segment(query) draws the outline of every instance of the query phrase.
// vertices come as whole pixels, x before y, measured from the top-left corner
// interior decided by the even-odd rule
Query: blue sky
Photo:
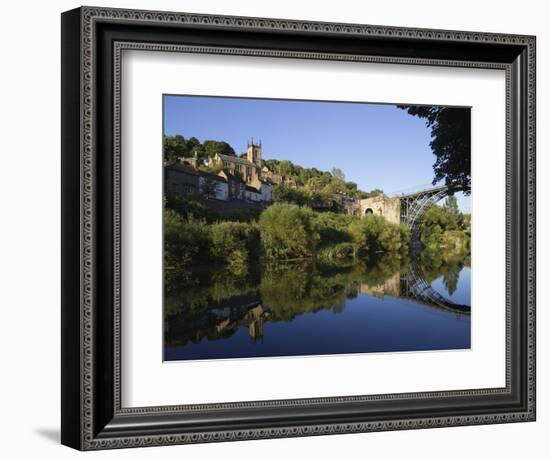
[[[341,169],[347,180],[356,182],[360,189],[367,191],[378,187],[388,194],[430,184],[433,177],[433,165],[435,158],[429,146],[430,132],[423,120],[412,116],[392,105],[356,103],[296,101],[171,95],[164,97],[164,134],[169,135],[180,134],[186,138],[194,136],[201,140],[219,140],[228,142],[238,153],[244,152],[249,139],[262,142],[264,159],[288,159],[297,164],[329,171],[334,167]],[[457,196],[462,211],[469,211],[469,197]]]

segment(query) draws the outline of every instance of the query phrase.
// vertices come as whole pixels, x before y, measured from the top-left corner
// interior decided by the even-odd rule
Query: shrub
[[[185,269],[200,257],[208,253],[209,235],[208,225],[202,220],[197,220],[191,217],[185,220],[177,213],[173,210],[164,210],[164,251],[165,267],[169,269]]]
[[[314,256],[315,250],[319,240],[319,235],[315,230],[313,224],[314,215],[312,210],[288,204],[277,204],[270,207],[262,213],[259,222],[263,252],[267,258],[284,259],[309,258]]]
[[[332,212],[323,212],[321,213],[315,213],[314,226],[320,237],[320,245],[324,246],[336,244],[344,242],[351,242],[351,237],[347,230],[349,224],[353,221],[354,217],[349,215],[340,214]]]
[[[369,215],[366,217],[352,221],[348,228],[348,231],[354,243],[356,243],[361,251],[370,252],[376,252],[397,251],[406,249],[408,245],[409,235],[408,229],[403,225],[398,225],[387,222],[382,216],[374,215]]]
[[[344,242],[333,245],[324,247],[318,251],[317,256],[318,259],[324,261],[332,261],[348,259],[352,259],[356,257],[358,250],[358,245],[354,243],[348,242]]]
[[[182,199],[178,197],[168,196],[165,199],[165,208],[176,211],[184,220],[192,218],[209,222],[214,221],[215,215],[205,204],[201,196],[199,195],[195,195],[186,200]]]
[[[312,192],[309,189],[301,187],[299,188],[295,188],[284,185],[279,185],[274,188],[273,194],[273,201],[276,203],[283,203],[296,204],[302,206],[306,205],[311,206],[314,197]]]
[[[257,258],[259,253],[259,233],[257,227],[251,224],[225,221],[213,224],[210,233],[211,240],[210,251],[213,257],[229,264],[232,269],[239,272],[245,271],[249,260],[253,258]]]

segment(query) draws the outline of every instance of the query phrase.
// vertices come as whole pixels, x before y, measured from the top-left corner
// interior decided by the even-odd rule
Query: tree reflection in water
[[[401,278],[409,272],[411,267],[409,258],[393,254],[386,254],[364,261],[349,261],[329,265],[311,262],[285,262],[258,264],[245,271],[236,272],[226,268],[208,268],[180,278],[176,275],[167,275],[165,287],[165,345],[170,346],[180,346],[188,343],[230,338],[242,327],[247,327],[249,336],[254,340],[263,339],[265,322],[291,322],[299,315],[316,313],[322,310],[329,310],[337,314],[344,312],[347,301],[363,294],[380,297],[406,295],[402,291]],[[450,297],[456,290],[460,273],[464,266],[469,266],[469,257],[460,254],[445,258],[439,253],[424,252],[415,263],[415,268],[429,284],[440,276]]]

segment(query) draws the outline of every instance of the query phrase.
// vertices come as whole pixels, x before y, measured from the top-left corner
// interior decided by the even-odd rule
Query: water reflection
[[[193,278],[180,279],[167,277],[165,300],[165,360],[174,360],[267,356],[302,355],[470,348],[470,308],[469,259],[464,257],[449,259],[433,256],[424,256],[414,262],[396,255],[386,255],[366,262],[350,262],[337,265],[326,265],[303,262],[272,263],[255,266],[246,272],[232,272],[226,269],[212,269],[196,273]]]

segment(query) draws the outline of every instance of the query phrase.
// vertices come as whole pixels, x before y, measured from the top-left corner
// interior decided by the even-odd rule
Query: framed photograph
[[[529,421],[535,420],[535,37],[527,36],[83,7],[62,14],[62,444],[83,450]]]

